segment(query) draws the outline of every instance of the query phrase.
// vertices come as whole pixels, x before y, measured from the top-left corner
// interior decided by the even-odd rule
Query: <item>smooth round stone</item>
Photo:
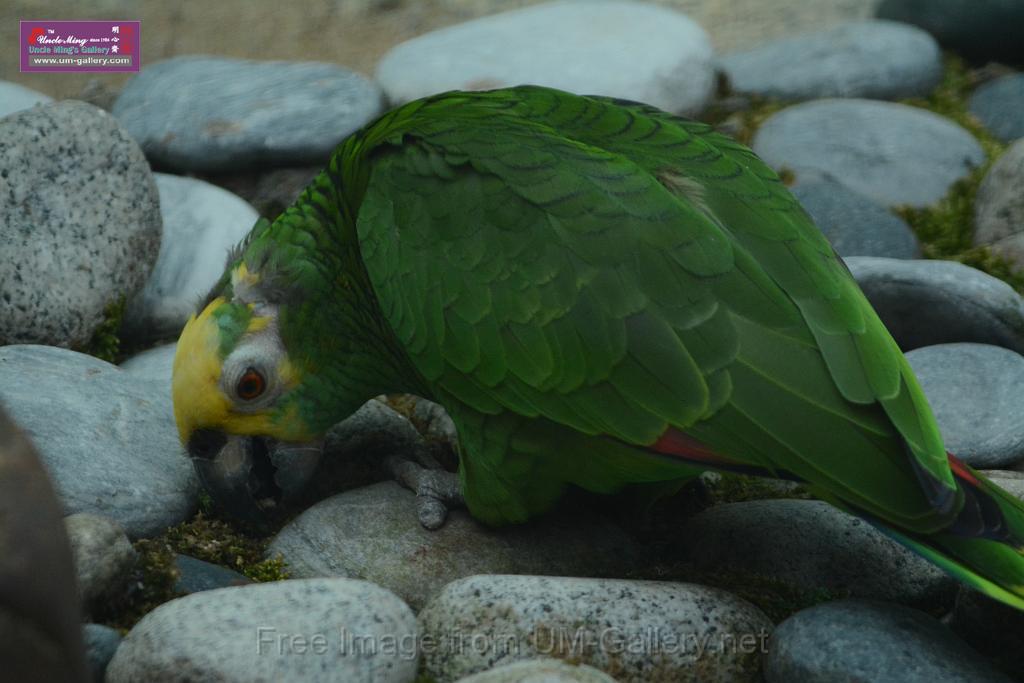
[[[866,521],[843,512],[823,501],[781,499],[751,501],[716,505],[686,520],[679,534],[685,558],[700,570],[733,572],[770,578],[806,590],[823,589],[863,597],[921,603],[953,598],[955,581],[933,565],[883,534]]]
[[[418,520],[415,495],[392,480],[340,493],[311,507],[286,525],[269,545],[267,556],[282,555],[293,577],[337,576],[367,579],[394,591],[414,608],[419,609],[452,581],[473,574],[496,574],[621,575],[645,566],[643,549],[610,521],[586,513],[549,515],[535,524],[498,530],[490,529],[473,520],[465,510],[452,510],[440,530],[425,530]]]
[[[991,664],[952,634],[941,624],[924,613],[904,606],[857,600],[840,600],[819,605],[799,612],[780,624],[774,632],[765,663],[765,683],[850,683],[892,683],[1009,683],[1009,679],[993,668]]]
[[[158,197],[149,167],[137,144],[115,119],[102,110],[82,102],[64,101],[37,107],[0,119],[0,240],[4,255],[0,262],[0,343],[41,343],[65,346],[83,345],[103,321],[106,307],[140,288],[151,271],[159,245],[161,228]]]
[[[128,301],[122,329],[125,337],[136,339],[157,339],[177,336],[199,302],[219,280],[224,271],[228,254],[248,233],[260,216],[255,209],[239,197],[214,185],[190,178],[158,173],[154,177],[159,191],[163,229],[163,235],[155,267],[143,289]]]
[[[1024,396],[1024,356],[1004,348],[985,344],[957,343],[924,347],[908,353],[907,357],[935,415],[947,449],[961,460],[976,468],[998,468],[1024,461],[1024,413],[1020,409]]]
[[[792,188],[792,192],[833,246],[840,256],[884,256],[894,258],[912,259],[920,256],[920,246],[915,235],[903,220],[866,197],[851,190],[837,182],[825,178],[801,183]]]
[[[309,62],[255,61],[203,56],[179,56],[146,67],[126,85],[111,111],[137,140],[151,161],[178,170],[211,172],[269,165],[289,165],[326,162],[338,142],[381,113],[381,96],[378,87],[360,75],[333,64]]]
[[[878,17],[913,24],[921,27],[936,37],[940,44],[962,55],[977,61],[993,60],[1011,63],[1024,61],[1024,44],[1021,40],[1021,28],[1024,24],[1024,4],[1016,0],[883,0],[878,7],[876,13]]]
[[[955,342],[974,342],[1002,346],[1024,354],[1024,305],[1019,294],[1005,282],[973,268],[957,262],[936,260],[909,260],[873,257],[850,257],[845,260],[854,277],[887,328],[904,351],[931,345]]]
[[[107,669],[106,683],[125,683],[137,681],[279,681],[366,683],[407,683],[415,679],[417,667],[417,625],[411,610],[390,592],[366,582],[343,579],[314,579],[272,582],[200,592],[165,603],[146,615],[126,636]]]
[[[773,628],[769,619],[756,607],[720,589],[684,583],[557,577],[483,575],[470,577],[451,583],[418,614],[423,638],[423,670],[428,676],[448,681],[492,668],[495,664],[548,656],[593,666],[625,682],[668,681],[687,683],[759,681],[761,655]]]
[[[885,21],[871,20],[844,23],[829,29],[787,38],[722,57],[720,63],[734,92],[754,94],[781,99],[812,99],[826,97],[861,97],[879,99],[890,99],[925,95],[937,85],[942,75],[941,53],[935,40],[926,32],[906,24]]]
[[[614,0],[598,3],[576,0],[563,0],[492,15],[422,35],[392,48],[379,63],[375,76],[392,102],[399,103],[452,89],[484,90],[528,83],[557,88],[580,94],[606,95],[644,102],[671,112],[696,112],[702,109],[713,91],[714,80],[711,46],[706,32],[690,18],[674,10],[645,3]]]
[[[993,135],[1007,143],[1024,137],[1024,74],[1018,73],[1001,77],[979,87],[969,98],[969,109]]]
[[[164,384],[169,395],[173,369],[173,363],[176,351],[176,342],[159,346],[134,355],[122,362],[120,366],[124,371],[139,378]]]
[[[753,141],[753,150],[774,169],[786,168],[795,172],[798,182],[803,174],[815,177],[826,175],[885,206],[902,205],[927,206],[941,199],[953,183],[984,162],[985,154],[972,135],[953,121],[926,110],[896,103],[859,99],[822,99],[795,105],[772,115],[759,129]]]
[[[615,679],[595,668],[585,665],[573,665],[556,659],[543,658],[512,663],[459,679],[456,683],[616,683]]]
[[[0,81],[0,118],[19,111],[30,108],[38,104],[44,104],[52,102],[52,98],[46,95],[16,83],[5,81]]]
[[[88,614],[101,607],[104,600],[117,597],[125,591],[127,581],[137,559],[137,555],[121,526],[109,518],[86,513],[77,513],[65,518],[64,523],[72,550],[83,611]]]
[[[994,252],[1008,259],[1019,267],[1024,268],[1024,180],[1024,137],[1015,143],[992,165],[979,187],[975,203],[975,231],[973,240],[976,245],[989,245]]]
[[[174,586],[174,592],[184,594],[189,594],[232,586],[243,585],[254,583],[248,577],[225,567],[182,554],[176,554],[174,561],[175,567],[179,573],[179,577]]]
[[[118,631],[108,626],[90,623],[83,625],[82,629],[86,650],[86,657],[93,683],[103,683],[106,669],[109,663],[120,644],[121,637]]]
[[[967,586],[963,586],[957,598],[954,609],[949,618],[948,624],[952,631],[1003,671],[1012,676],[1018,676],[1024,664],[1024,612],[987,596]]]
[[[0,347],[0,401],[6,404],[13,417],[32,435],[67,513],[87,512],[112,518],[123,527],[130,538],[153,536],[187,518],[194,509],[198,492],[194,471],[179,442],[169,392],[159,383],[144,381],[91,356],[53,347],[23,345]]]

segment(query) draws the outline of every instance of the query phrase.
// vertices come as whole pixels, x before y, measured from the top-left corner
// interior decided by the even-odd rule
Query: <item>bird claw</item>
[[[386,463],[390,472],[399,483],[416,493],[418,517],[421,524],[425,529],[436,530],[442,526],[450,508],[465,506],[458,475],[443,469],[431,456],[425,454],[417,457],[422,464],[400,456],[391,456]]]

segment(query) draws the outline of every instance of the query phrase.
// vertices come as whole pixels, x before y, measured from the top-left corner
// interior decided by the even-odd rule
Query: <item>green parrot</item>
[[[524,86],[483,92],[451,92],[411,102],[384,115],[340,144],[327,167],[279,218],[260,221],[228,260],[227,271],[182,331],[174,364],[173,399],[179,434],[210,494],[241,514],[261,511],[300,488],[314,470],[324,432],[377,394],[412,393],[443,405],[459,430],[459,477],[409,463],[396,469],[425,503],[420,520],[435,527],[461,495],[471,514],[491,526],[521,522],[550,508],[568,484],[607,494],[630,484],[683,482],[707,468],[803,481],[820,498],[866,519],[969,585],[1024,610],[1024,506],[946,452],[933,416],[909,365],[836,253],[774,172],[744,146],[704,125],[637,103]]]

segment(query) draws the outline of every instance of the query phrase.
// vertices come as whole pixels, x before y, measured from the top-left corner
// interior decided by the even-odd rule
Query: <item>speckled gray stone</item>
[[[121,363],[120,367],[126,372],[132,375],[143,379],[163,383],[169,395],[172,376],[174,358],[176,351],[176,342],[159,346],[142,352],[130,357]]]
[[[755,94],[782,99],[810,99],[824,97],[858,97],[890,99],[925,95],[938,84],[942,74],[941,53],[935,40],[925,31],[903,23],[872,20],[844,23],[826,30],[795,36],[724,56],[720,62],[734,92]]]
[[[903,350],[950,342],[973,342],[1000,345],[1024,354],[1024,304],[1019,294],[1003,281],[958,262],[935,260],[909,260],[873,257],[851,257],[844,259],[861,288],[887,328]]]
[[[180,56],[147,66],[125,86],[111,111],[136,138],[151,161],[177,170],[214,172],[253,167],[324,162],[339,142],[381,112],[381,94],[376,85],[360,75],[334,64],[311,62],[254,61],[204,56]]]
[[[175,568],[179,571],[179,576],[173,587],[176,593],[189,594],[226,587],[249,584],[253,581],[245,576],[228,568],[181,554],[176,554],[174,560]]]
[[[645,3],[616,0],[601,2],[562,0],[488,16],[422,35],[392,48],[379,63],[376,76],[391,102],[403,102],[451,89],[482,90],[528,83],[547,86],[582,94],[606,95],[645,102],[672,112],[696,112],[703,108],[714,87],[711,44],[703,28],[678,11]]]
[[[604,672],[584,664],[574,665],[550,657],[512,663],[459,679],[456,683],[616,683],[614,679]]]
[[[1024,138],[1009,147],[988,171],[979,187],[975,202],[975,229],[973,240],[975,245],[989,245],[992,250],[1011,261],[1019,268],[1024,268],[1024,180]],[[1019,115],[1024,119],[1024,114]]]
[[[970,113],[977,117],[986,128],[1001,140],[1007,143],[1024,137],[1024,101],[1024,72],[1001,77],[980,86],[971,96],[968,104]]]
[[[771,621],[756,607],[720,589],[682,583],[558,577],[480,575],[452,582],[418,614],[423,637],[423,666],[426,674],[446,682],[502,664],[544,655],[587,664],[610,674],[623,683],[646,683],[652,681],[697,682],[701,683],[759,681],[760,658],[772,629]]]
[[[152,536],[185,519],[194,509],[198,492],[194,471],[180,444],[174,422],[170,395],[160,383],[143,381],[102,360],[67,350],[44,346],[20,345],[0,347],[0,401],[6,403],[12,415],[32,436],[54,482],[66,513],[87,512],[107,516],[121,524],[130,538]]]
[[[126,636],[108,667],[106,683],[213,681],[237,682],[284,681],[358,683],[409,683],[417,676],[417,626],[411,610],[391,593],[368,582],[339,579],[286,580],[196,593],[164,604],[145,616]]]
[[[86,648],[86,656],[91,676],[92,683],[103,683],[106,669],[121,641],[121,637],[118,631],[108,626],[90,623],[83,625],[82,630]]]
[[[1009,683],[1009,679],[1001,674],[988,662],[927,614],[904,606],[857,600],[842,600],[822,604],[799,612],[779,625],[773,634],[765,665],[766,683],[893,683]]]
[[[1008,63],[1024,62],[1024,44],[1021,40],[1021,28],[1024,24],[1024,4],[1017,0],[882,0],[875,11],[878,17],[919,25],[936,37],[940,44],[957,54],[982,63],[993,60]]]
[[[16,83],[5,81],[0,81],[0,118],[19,111],[30,108],[37,104],[44,104],[52,102],[52,98],[46,95]]]
[[[920,246],[914,234],[905,222],[888,210],[876,204],[868,198],[835,181],[823,178],[801,183],[790,189],[831,243],[840,256],[880,256],[909,259],[919,257]]]
[[[452,580],[478,573],[517,573],[583,575],[619,575],[644,566],[642,549],[611,521],[588,514],[558,514],[548,516],[533,525],[497,530],[489,529],[473,520],[465,510],[451,510],[443,527],[434,531],[425,530],[418,521],[415,495],[394,482],[384,482],[338,494],[311,507],[285,526],[270,544],[267,556],[282,555],[294,577],[339,576],[367,579],[391,589],[415,608],[421,607]]]
[[[936,567],[878,531],[867,522],[841,511],[825,502],[813,500],[756,500],[716,505],[694,516],[684,523],[678,535],[685,558],[700,570],[733,572],[771,578],[804,590],[825,589],[855,596],[911,602],[951,600],[955,591],[955,581]]]
[[[121,526],[111,518],[85,513],[80,513],[67,516],[64,521],[74,558],[77,580],[84,613],[89,614],[104,605],[102,601],[118,597],[125,591],[127,579],[137,560],[137,555]]]
[[[1020,408],[1024,401],[1024,356],[1004,348],[985,344],[957,343],[924,347],[908,353],[907,357],[934,412],[947,449],[965,462],[977,468],[998,468],[1024,461],[1024,413]]]
[[[157,192],[147,163],[137,144],[110,114],[82,102],[64,101],[24,110],[0,120],[0,239],[5,255],[0,261],[0,344],[35,343],[69,346],[85,344],[103,319],[106,307],[140,288],[151,271],[159,245],[161,225]]]
[[[972,135],[953,121],[926,110],[889,102],[851,98],[814,100],[787,108],[770,117],[759,129],[753,141],[752,149],[774,169],[787,168],[795,172],[798,182],[802,175],[827,175],[885,206],[900,205],[925,206],[942,199],[951,184],[984,162],[984,152]]]
[[[255,209],[239,197],[223,189],[196,179],[157,173],[155,179],[159,191],[163,224],[163,237],[155,267],[142,290],[128,302],[123,323],[123,336],[133,339],[165,339],[177,336],[200,300],[220,278],[224,271],[227,253],[246,236],[259,216]]]

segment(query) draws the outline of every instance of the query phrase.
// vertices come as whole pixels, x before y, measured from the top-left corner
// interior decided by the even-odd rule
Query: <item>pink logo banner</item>
[[[20,71],[25,72],[138,72],[140,67],[140,21],[67,21],[20,21]]]

